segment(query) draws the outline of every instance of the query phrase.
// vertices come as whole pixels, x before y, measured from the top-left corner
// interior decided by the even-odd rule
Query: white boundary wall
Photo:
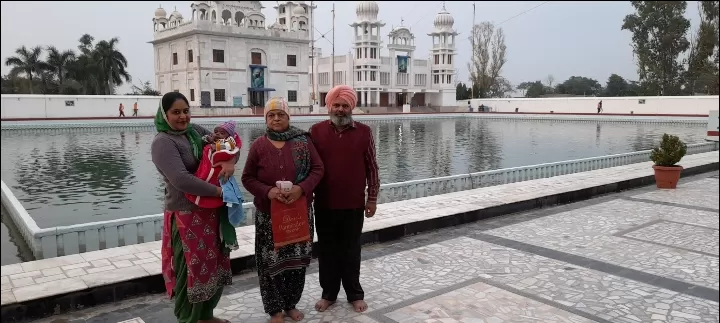
[[[712,110],[709,115],[708,122],[707,135],[706,140],[711,141],[718,142],[719,140],[718,132],[720,131],[720,115],[719,110]]]
[[[124,104],[125,117],[132,118],[134,102],[138,102],[138,117],[154,117],[162,96],[145,96],[111,95],[107,96],[85,95],[74,96],[70,95],[2,95],[1,97],[2,102],[1,109],[1,119],[44,119],[63,118],[67,119],[78,118],[113,118],[119,116],[119,103]],[[235,107],[220,107],[210,108],[190,107],[194,116],[228,116],[251,115],[254,109]],[[311,114],[309,107],[293,107],[290,114]],[[261,114],[262,110],[254,112]]]
[[[127,117],[133,116],[133,103],[138,102],[138,116],[150,117],[155,115],[161,97],[151,96],[139,96],[111,95],[107,96],[85,95],[72,96],[68,95],[1,95],[1,119],[33,119],[56,118],[83,118],[106,117],[119,117],[119,103],[124,105],[124,112]]]
[[[603,100],[603,113],[610,114],[649,114],[672,115],[680,114],[687,115],[708,115],[710,110],[716,110],[720,104],[719,96],[689,96],[671,97],[574,97],[552,98],[520,98],[498,99],[473,99],[471,104],[475,112],[481,104],[492,108],[492,112],[515,112],[516,108],[521,113],[579,113],[597,113],[597,105],[599,101]],[[468,100],[457,101],[459,108],[468,108]]]
[[[590,97],[550,98],[477,99],[471,100],[475,112],[480,105],[490,106],[493,112],[515,112],[516,107],[520,113],[596,113],[597,102],[603,100],[604,113],[626,114],[697,115],[708,115],[710,110],[716,110],[720,103],[719,96],[686,96],[684,97]],[[3,94],[1,98],[0,118],[5,119],[83,118],[107,118],[118,117],[118,105],[123,102],[126,117],[131,117],[133,104],[137,101],[139,108],[139,117],[153,117],[161,97],[114,95],[109,96],[71,95],[9,95]],[[249,114],[251,109],[229,108],[201,109],[196,108],[193,114],[208,116],[237,115]],[[468,105],[467,100],[457,101],[458,110],[464,112]],[[296,114],[308,114],[310,109],[301,109],[292,113]]]

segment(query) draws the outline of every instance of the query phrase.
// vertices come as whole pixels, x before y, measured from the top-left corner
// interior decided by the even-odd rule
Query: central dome
[[[452,28],[454,24],[454,19],[450,13],[446,11],[444,7],[443,8],[437,15],[434,20],[434,26],[441,29],[446,28]]]
[[[376,20],[379,12],[379,8],[378,4],[374,1],[358,1],[356,8],[356,13],[357,17],[366,20]]]
[[[155,17],[158,18],[165,18],[167,14],[165,10],[161,7],[160,7],[155,10]]]
[[[306,10],[304,9],[302,5],[298,5],[294,7],[293,12],[294,15],[302,15],[306,14]]]

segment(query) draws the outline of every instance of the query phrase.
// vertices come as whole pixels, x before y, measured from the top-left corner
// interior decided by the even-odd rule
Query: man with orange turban
[[[339,85],[330,90],[326,96],[326,104],[331,119],[317,123],[310,128],[311,136],[325,166],[325,175],[315,190],[315,221],[319,247],[319,278],[322,291],[322,297],[315,307],[317,311],[322,312],[335,303],[342,284],[349,301],[356,312],[363,312],[367,310],[364,293],[359,281],[361,257],[361,247],[360,238],[365,217],[371,217],[375,214],[377,197],[380,188],[374,140],[369,126],[353,120],[352,113],[357,103],[357,94],[351,86]],[[367,201],[365,189],[367,185]]]

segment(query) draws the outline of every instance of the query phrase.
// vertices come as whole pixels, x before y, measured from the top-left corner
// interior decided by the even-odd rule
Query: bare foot
[[[280,313],[276,314],[271,317],[269,322],[272,323],[283,323],[284,321],[284,315],[281,311]]]
[[[316,303],[315,308],[318,312],[323,312],[329,308],[329,307],[335,303],[335,301],[330,301],[325,299],[321,299]]]
[[[296,321],[300,321],[304,318],[304,314],[300,311],[297,309],[292,309],[290,310],[285,312],[292,320]]]
[[[368,308],[368,307],[367,303],[363,300],[357,300],[350,303],[352,304],[352,305],[355,311],[355,312],[360,313],[365,312]]]
[[[211,318],[213,319],[207,320],[198,320],[198,323],[230,323],[230,321],[223,319],[222,319],[215,317]]]

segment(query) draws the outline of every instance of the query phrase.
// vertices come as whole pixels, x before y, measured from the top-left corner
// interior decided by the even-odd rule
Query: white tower
[[[311,6],[304,1],[279,1],[275,7],[277,14],[276,28],[288,31],[310,31],[312,27],[310,19],[312,11],[317,7],[315,6]]]
[[[380,84],[379,71],[381,63],[380,55],[380,51],[382,43],[380,35],[380,30],[385,24],[377,19],[379,8],[378,4],[374,1],[358,1],[356,8],[356,12],[357,18],[355,22],[349,25],[354,28],[354,54],[353,75],[347,76],[355,78],[355,88],[358,94],[359,104],[364,107],[373,106],[378,106],[380,101]],[[335,84],[351,83],[349,79],[342,80],[342,72],[335,72]]]
[[[413,73],[412,62],[414,58],[415,42],[414,44],[415,37],[408,28],[404,26],[404,19],[401,18],[401,25],[395,28],[388,34],[389,40],[387,47],[389,51],[391,62],[391,69],[390,73],[391,77],[391,84],[395,85],[394,87],[400,88],[406,90],[410,89],[417,85],[421,81],[413,79]],[[412,96],[410,91],[404,91],[404,93],[397,94],[402,96],[400,99],[403,104],[408,104]],[[404,55],[397,53],[398,52],[404,53]]]
[[[168,19],[169,28],[170,27],[175,27],[183,23],[183,17],[181,13],[177,11],[176,7],[175,9],[170,15]]]
[[[153,21],[154,29],[154,31],[158,31],[164,29],[168,27],[168,19],[166,18],[167,14],[165,10],[161,7],[160,7],[155,10]]]
[[[427,34],[432,37],[433,43],[431,51],[431,81],[432,88],[440,90],[440,102],[435,103],[444,106],[455,105],[455,94],[456,90],[453,79],[455,73],[454,62],[454,57],[456,53],[456,36],[459,34],[453,29],[454,19],[450,13],[446,11],[444,1],[443,8],[437,15],[434,21],[434,32]]]

